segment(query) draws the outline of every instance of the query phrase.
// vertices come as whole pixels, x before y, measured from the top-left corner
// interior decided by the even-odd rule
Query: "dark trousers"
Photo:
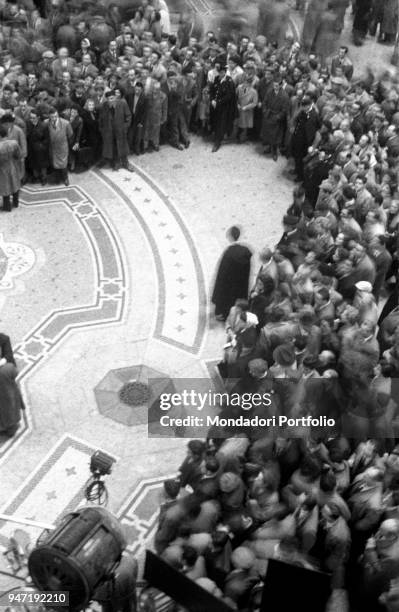
[[[129,130],[128,139],[130,151],[138,156],[142,152],[143,146],[143,134],[144,130],[142,124],[137,124],[136,126],[132,126]]]
[[[16,191],[11,197],[11,195],[3,196],[3,209],[8,212],[11,212],[13,207],[17,208],[19,205],[19,191]],[[12,205],[11,202],[11,198],[12,196]]]
[[[294,157],[295,168],[295,172],[297,176],[300,180],[303,180],[304,176],[304,172],[303,159],[302,157]]]
[[[169,142],[171,146],[176,147],[181,143],[185,145],[189,142],[189,136],[186,122],[184,114],[183,109],[179,109],[168,116],[168,130]]]
[[[45,181],[47,178],[47,168],[43,167],[41,168],[36,168],[32,169],[32,174],[35,180],[39,178],[43,181]]]
[[[68,178],[68,168],[62,168],[58,169],[55,169],[56,177],[56,181],[59,182],[65,182]]]

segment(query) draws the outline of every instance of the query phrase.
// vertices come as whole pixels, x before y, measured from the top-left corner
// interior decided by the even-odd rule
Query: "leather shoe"
[[[134,170],[133,166],[129,163],[125,165],[124,168],[126,170],[129,172],[133,173],[134,171]]]
[[[278,156],[277,153],[273,153],[272,157],[273,161],[277,162],[276,161],[278,160]]]
[[[179,143],[177,146],[177,148],[179,151],[183,151],[184,150],[184,146],[183,145]]]
[[[214,153],[218,151],[220,147],[220,145],[215,144],[212,149],[212,153]]]
[[[69,186],[70,182],[69,184],[69,180],[67,177],[64,181],[64,185],[67,186]]]

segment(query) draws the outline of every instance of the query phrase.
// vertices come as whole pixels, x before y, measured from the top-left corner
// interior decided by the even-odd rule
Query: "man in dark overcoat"
[[[125,99],[117,99],[114,91],[112,90],[105,94],[106,99],[100,108],[99,119],[99,127],[102,137],[103,144],[102,151],[103,164],[109,162],[115,171],[122,167],[133,173],[133,169],[128,160],[129,149],[128,140],[128,132],[131,122],[132,116],[127,103]]]
[[[298,114],[295,121],[293,133],[291,139],[291,149],[295,164],[295,169],[296,177],[299,181],[303,181],[304,175],[304,169],[303,160],[308,153],[308,149],[312,144],[320,124],[318,113],[309,97],[305,96],[302,101],[301,105],[301,109]]]
[[[147,116],[147,109],[148,105],[146,96],[144,92],[144,87],[141,82],[137,81],[134,87],[134,93],[132,93],[128,96],[126,98],[132,117],[131,124],[128,133],[128,140],[130,151],[138,155],[142,152],[144,133],[144,129]]]
[[[224,252],[220,261],[214,287],[212,298],[212,302],[215,306],[215,315],[218,320],[225,320],[236,300],[240,298],[247,299],[248,295],[248,287],[250,271],[250,263],[252,254],[248,247],[238,243],[240,235],[240,231],[238,227],[232,226],[228,232],[228,238],[232,243]]]
[[[28,173],[36,180],[40,178],[42,185],[45,185],[47,181],[47,171],[50,162],[49,157],[49,134],[48,127],[39,117],[36,109],[32,109],[26,125],[27,133],[27,147],[28,153],[27,157],[28,167]]]
[[[278,154],[278,147],[281,146],[284,130],[284,120],[286,120],[289,108],[289,96],[281,87],[280,78],[275,78],[273,85],[266,93],[262,104],[262,141],[264,148],[264,152],[268,152],[270,147],[273,159],[277,162]]]
[[[237,115],[236,90],[233,80],[226,74],[226,67],[222,64],[215,64],[218,73],[211,87],[210,96],[211,105],[210,108],[210,114],[211,126],[214,133],[214,144],[212,152],[216,152],[220,147],[223,139],[226,134],[229,136],[233,129],[234,121]]]

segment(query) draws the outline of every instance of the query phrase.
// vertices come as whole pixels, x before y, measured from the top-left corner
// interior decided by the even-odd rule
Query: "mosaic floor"
[[[145,411],[133,410],[120,402],[118,393],[123,384],[131,379],[145,382],[149,378],[210,378],[223,342],[223,328],[209,317],[208,297],[217,260],[225,246],[225,231],[232,222],[244,226],[244,237],[256,250],[279,239],[281,218],[293,187],[283,177],[284,160],[274,163],[259,155],[255,147],[224,146],[217,155],[210,156],[210,146],[197,141],[184,154],[166,147],[157,155],[132,159],[136,172],[92,171],[71,177],[71,187],[24,188],[20,208],[10,215],[0,214],[0,328],[11,336],[19,371],[19,381],[27,408],[18,433],[11,441],[0,439],[0,513],[48,524],[83,502],[91,454],[99,448],[116,458],[112,473],[107,479],[110,508],[126,526],[130,548],[139,556],[152,539],[163,480],[174,474],[185,453],[186,439],[148,437]],[[0,548],[4,548],[17,525],[0,521]],[[25,533],[33,542],[41,532],[37,527],[25,527]]]

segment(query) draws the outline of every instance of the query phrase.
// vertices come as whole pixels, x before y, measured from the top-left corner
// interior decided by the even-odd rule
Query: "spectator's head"
[[[69,52],[67,47],[60,47],[57,52],[58,57],[60,60],[64,60],[68,58],[69,56]]]

